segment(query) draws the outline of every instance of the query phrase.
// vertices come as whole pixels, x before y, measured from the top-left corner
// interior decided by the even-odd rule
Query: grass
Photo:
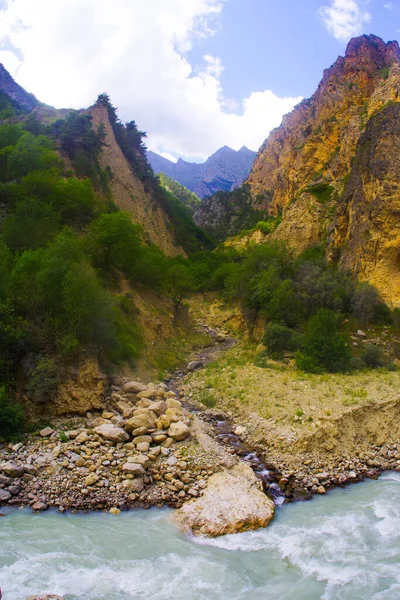
[[[233,347],[204,369],[191,374],[187,380],[195,397],[205,404],[209,403],[223,410],[231,410],[234,414],[255,413],[264,418],[279,422],[279,426],[284,428],[289,426],[300,427],[305,423],[312,430],[316,429],[318,420],[341,415],[347,407],[361,405],[377,400],[388,400],[396,397],[400,379],[399,374],[382,370],[366,371],[349,374],[310,374],[299,372],[292,366],[273,361],[268,369],[255,365],[256,345],[247,344]],[[293,422],[293,414],[303,419]]]

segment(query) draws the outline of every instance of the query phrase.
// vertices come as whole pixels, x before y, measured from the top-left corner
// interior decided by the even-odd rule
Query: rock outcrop
[[[365,133],[360,137],[348,182],[339,204],[331,248],[340,252],[340,263],[343,268],[351,270],[359,279],[371,282],[380,292],[383,298],[391,305],[400,302],[400,279],[399,275],[400,251],[400,104],[393,104],[384,108],[368,122]]]
[[[204,163],[191,163],[180,159],[175,163],[153,152],[148,151],[148,159],[155,173],[160,172],[177,181],[193,192],[200,198],[204,198],[213,194],[218,191],[229,191],[239,186],[249,175],[256,153],[244,146],[237,152],[226,145],[211,155]]]
[[[326,70],[315,94],[309,99],[302,101],[289,115],[285,116],[281,126],[272,132],[260,149],[248,181],[253,197],[254,206],[274,215],[283,214],[282,223],[270,237],[288,243],[298,252],[317,244],[326,246],[328,256],[336,257],[342,249],[341,265],[350,270],[358,277],[373,283],[386,301],[393,306],[400,305],[400,281],[396,264],[399,227],[398,212],[398,193],[396,159],[398,155],[398,131],[397,108],[389,106],[400,101],[400,50],[397,41],[385,43],[375,35],[363,36],[350,40],[344,57],[339,57],[331,67]]]
[[[241,532],[267,526],[274,516],[274,503],[259,488],[259,482],[251,468],[243,462],[228,470],[226,469],[212,476],[209,480],[206,491],[202,496],[187,503],[177,511],[175,517],[183,528],[196,535],[203,535],[211,537]]]
[[[39,105],[39,102],[34,95],[27,92],[18,84],[14,80],[7,70],[0,63],[0,90],[6,94],[21,108],[29,112]]]

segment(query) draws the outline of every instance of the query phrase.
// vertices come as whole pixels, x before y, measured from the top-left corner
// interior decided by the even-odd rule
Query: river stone
[[[38,501],[32,505],[32,509],[35,511],[40,512],[44,511],[48,509],[48,507],[45,503]]]
[[[131,433],[132,437],[136,437],[140,436],[145,435],[148,433],[148,428],[144,427],[139,427],[139,428],[132,430]]]
[[[153,439],[150,435],[142,435],[135,437],[133,441],[134,444],[137,445],[144,442],[149,444],[152,443]]]
[[[267,526],[273,517],[274,513],[274,503],[258,487],[258,481],[252,469],[244,463],[240,463],[229,470],[223,470],[210,477],[207,488],[202,496],[194,499],[184,505],[176,511],[175,517],[184,529],[190,531],[196,535],[204,535],[210,537],[214,537],[227,534],[232,534]]]
[[[168,398],[166,401],[167,410],[168,409],[173,409],[174,411],[178,411],[178,412],[182,410],[182,406],[181,402],[177,400],[172,398]]]
[[[135,412],[134,416],[125,423],[125,429],[129,432],[138,428],[144,427],[148,429],[155,429],[155,420],[152,413],[147,409],[140,409]]]
[[[142,453],[144,452],[148,452],[150,448],[150,443],[146,442],[141,442],[136,445],[137,450]]]
[[[203,362],[198,360],[196,361],[191,361],[187,366],[187,370],[192,372],[197,369],[201,368],[203,366]]]
[[[90,473],[85,479],[85,485],[88,486],[92,486],[98,482],[99,480],[100,479],[98,475],[94,473]]]
[[[129,479],[125,480],[122,482],[122,486],[127,490],[134,493],[140,493],[144,488],[144,483],[142,479],[140,478],[137,478],[133,479]]]
[[[11,498],[11,494],[7,491],[3,489],[0,489],[0,503],[7,502]]]
[[[106,424],[95,427],[94,431],[106,439],[115,442],[123,442],[129,440],[129,436],[123,429],[112,424]]]
[[[39,433],[41,437],[47,437],[51,436],[54,432],[53,428],[47,427],[43,429],[39,432]]]
[[[23,466],[18,465],[13,461],[8,461],[10,462],[3,463],[0,468],[1,468],[4,473],[10,477],[16,478],[20,477],[24,474],[24,470]]]
[[[133,463],[128,462],[123,465],[122,470],[124,473],[128,473],[138,477],[142,475],[144,475],[145,471],[143,466],[141,465],[143,464]]]
[[[151,461],[148,456],[142,454],[138,454],[140,455],[135,456],[135,460],[138,464],[143,466],[144,469],[148,468],[150,465]]]
[[[158,402],[153,402],[151,406],[151,410],[158,416],[159,416],[166,412],[167,408],[167,403],[164,401],[156,401]]]
[[[125,383],[123,387],[123,391],[126,393],[132,393],[136,394],[147,389],[147,386],[139,382],[135,381],[130,381],[126,383]]]
[[[177,441],[181,441],[185,439],[189,436],[190,431],[188,426],[184,423],[181,421],[179,421],[175,423],[172,423],[168,431],[168,435],[172,438]]]

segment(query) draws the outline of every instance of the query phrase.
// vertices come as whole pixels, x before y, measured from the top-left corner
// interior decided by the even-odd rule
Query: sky
[[[82,108],[93,104],[100,93],[107,92],[122,121],[135,120],[140,130],[147,131],[147,147],[171,159],[203,160],[224,144],[238,150],[243,144],[256,151],[269,133],[303,97],[309,97],[315,90],[324,70],[342,55],[350,38],[365,33],[373,33],[388,41],[400,37],[400,0],[23,0],[0,0],[0,60],[18,82],[41,101],[56,107]]]

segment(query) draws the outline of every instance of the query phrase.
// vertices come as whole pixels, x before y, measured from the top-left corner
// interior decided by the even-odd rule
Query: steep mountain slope
[[[159,173],[158,177],[162,186],[169,192],[171,193],[183,203],[192,213],[200,206],[201,202],[200,198],[197,196],[187,188],[175,180],[172,179],[163,173]]]
[[[152,242],[158,245],[168,255],[172,256],[183,254],[183,250],[176,244],[173,233],[173,228],[165,211],[154,198],[154,191],[150,186],[146,186],[133,172],[129,163],[116,140],[106,107],[97,102],[89,111],[92,121],[92,125],[95,130],[102,126],[105,134],[104,143],[99,158],[99,162],[102,169],[110,168],[112,175],[110,182],[110,187],[113,199],[118,207],[132,215],[133,220],[141,224]]]
[[[228,191],[236,188],[246,179],[251,169],[256,153],[243,146],[238,152],[226,146],[218,150],[203,163],[192,163],[179,159],[176,164],[153,152],[148,151],[148,159],[155,173],[161,172],[185,186],[199,197],[204,198],[218,191]]]
[[[274,215],[283,214],[282,223],[271,237],[288,243],[298,251],[319,243],[326,246],[328,255],[336,259],[342,251],[341,265],[350,269],[361,278],[373,282],[385,300],[392,305],[400,304],[400,285],[395,265],[398,207],[396,176],[397,139],[400,132],[397,109],[389,110],[390,105],[400,100],[400,50],[397,41],[385,43],[373,34],[352,39],[349,43],[344,57],[339,57],[331,68],[326,70],[315,94],[298,105],[271,134],[261,147],[248,180],[253,197],[253,206]]]
[[[0,90],[6,94],[21,108],[29,112],[41,103],[32,95],[27,92],[19,85],[15,81],[1,63],[0,66]]]
[[[359,136],[364,129],[369,116],[389,100],[397,100],[398,94],[400,50],[397,42],[384,43],[380,38],[370,35],[352,39],[347,46],[345,57],[339,57],[331,68],[326,70],[315,94],[309,99],[302,101],[289,115],[285,116],[281,126],[272,132],[260,149],[248,180],[253,194],[257,199],[257,203],[275,213],[281,211],[306,188],[322,181],[331,182],[337,192],[341,192],[343,188],[342,178],[349,172]]]

